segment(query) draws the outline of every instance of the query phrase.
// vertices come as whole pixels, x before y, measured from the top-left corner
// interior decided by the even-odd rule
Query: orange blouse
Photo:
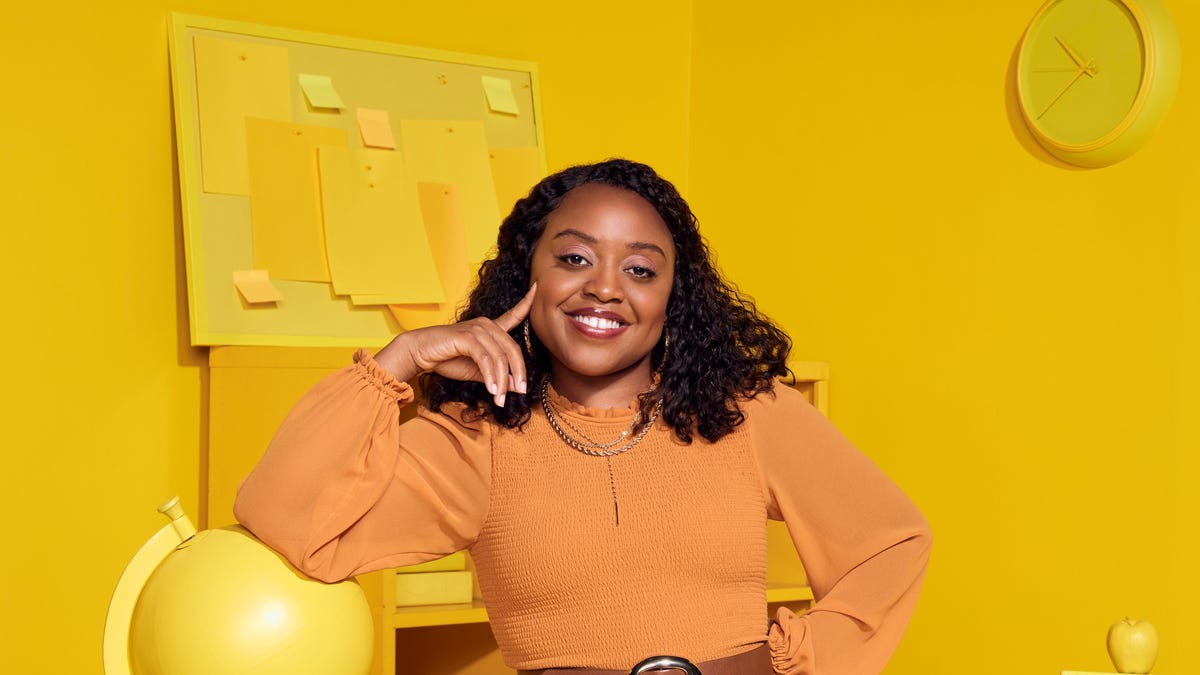
[[[437,414],[421,406],[415,418],[400,424],[400,408],[413,400],[412,391],[359,350],[352,365],[323,380],[299,402],[282,425],[257,467],[242,483],[234,509],[240,522],[307,574],[330,582],[377,569],[414,564],[466,548],[472,555],[496,640],[508,665],[516,669],[575,667],[626,669],[651,654],[674,654],[698,662],[734,655],[769,641],[775,671],[781,675],[880,673],[896,646],[916,603],[930,548],[929,526],[908,498],[794,389],[781,386],[742,405],[747,421],[716,442],[681,443],[661,421],[631,450],[610,458],[588,456],[564,444],[538,408],[523,429],[507,429],[488,421],[464,421],[459,407]],[[782,608],[769,627],[765,609],[766,519],[785,520],[805,566],[817,602],[802,617]],[[550,390],[567,423],[591,438],[613,439],[633,420],[634,408],[597,410],[573,404]]]

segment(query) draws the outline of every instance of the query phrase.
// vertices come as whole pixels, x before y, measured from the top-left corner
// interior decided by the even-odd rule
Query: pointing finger
[[[521,300],[509,310],[494,320],[505,332],[510,331],[517,326],[527,317],[530,310],[536,293],[537,286],[536,281]]]

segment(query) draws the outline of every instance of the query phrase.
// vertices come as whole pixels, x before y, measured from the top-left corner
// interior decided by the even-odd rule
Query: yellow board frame
[[[291,298],[286,305],[249,305],[236,295],[226,257],[250,257],[245,237],[227,237],[225,222],[249,219],[249,196],[205,194],[201,172],[200,135],[196,70],[190,43],[195,34],[303,50],[309,64],[327,54],[331,63],[358,57],[389,68],[445,70],[452,86],[477,75],[510,78],[519,83],[520,115],[489,114],[485,103],[468,110],[425,109],[422,114],[392,114],[392,121],[430,119],[481,120],[486,127],[488,150],[537,148],[539,178],[546,166],[537,67],[535,63],[458,53],[176,13],[170,14],[169,42],[191,339],[192,345],[297,346],[335,347],[383,345],[401,329],[385,306],[355,306],[348,297],[335,296],[316,282],[279,281]],[[306,104],[293,72],[291,105],[298,114],[295,123],[312,124],[314,109]],[[349,107],[339,123],[347,129],[351,147],[362,146]],[[364,67],[352,69],[356,78],[361,79],[384,69]],[[501,217],[512,204],[498,204]],[[482,86],[472,93],[483,102]],[[428,96],[411,98],[428,104]],[[386,94],[403,96],[405,92],[390,91]]]

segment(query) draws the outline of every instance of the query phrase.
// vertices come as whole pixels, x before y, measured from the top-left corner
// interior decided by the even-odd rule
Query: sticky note
[[[273,279],[330,282],[325,246],[317,156],[318,146],[347,146],[348,140],[346,130],[251,118],[247,120],[247,139],[254,262],[255,268],[268,270]]]
[[[500,221],[490,160],[483,122],[476,120],[441,121],[437,120],[400,120],[401,145],[407,163],[418,182],[450,184],[458,187],[458,199],[466,245],[466,265],[476,269],[495,244]]]
[[[245,195],[249,194],[245,121],[247,117],[290,121],[292,104],[288,52],[286,47],[261,44],[196,35],[193,39],[196,79],[197,107],[202,183],[206,193]]]
[[[327,76],[300,73],[299,78],[300,86],[309,104],[315,108],[340,109],[346,107],[334,87],[331,78]]]
[[[384,110],[358,108],[356,112],[361,137],[364,145],[369,147],[395,149],[396,146],[390,123],[388,111]]]
[[[277,302],[284,299],[282,295],[271,282],[267,270],[232,271],[234,285],[240,294],[247,302],[252,304]]]
[[[489,109],[493,112],[515,115],[519,115],[519,108],[512,89],[512,82],[508,79],[489,76],[481,76],[482,83]]]
[[[353,150],[343,147],[323,147],[318,149],[326,247],[334,292],[340,295],[386,295],[400,303],[437,303],[444,300],[443,290],[427,237],[421,214],[416,183],[408,174],[399,154],[383,150]]]
[[[402,296],[393,297],[381,294],[351,294],[350,297],[352,305],[359,306],[382,306],[390,304],[394,302],[401,303],[405,303],[406,299]],[[411,303],[418,304],[427,305],[431,307],[437,307],[439,303]]]
[[[511,211],[516,201],[528,195],[531,189],[543,176],[541,155],[537,147],[520,147],[518,148],[494,148],[489,151],[492,173],[498,208],[502,216]]]
[[[449,323],[454,320],[458,302],[466,297],[474,271],[468,264],[459,186],[451,184],[419,183],[418,188],[419,201],[427,235],[447,301],[435,305],[389,304],[389,309],[400,326],[406,330]]]
[[[423,220],[440,278],[447,295],[447,300],[453,305],[464,297],[477,266],[469,259],[462,205],[461,187],[453,184],[418,183],[418,197]]]

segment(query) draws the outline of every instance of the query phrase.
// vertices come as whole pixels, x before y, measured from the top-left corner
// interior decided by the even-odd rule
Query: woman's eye
[[[587,259],[581,255],[577,254],[566,254],[559,256],[559,260],[571,266],[580,266],[588,264]]]
[[[635,266],[627,269],[632,276],[639,278],[652,278],[656,276],[656,272],[649,268],[639,266]]]

